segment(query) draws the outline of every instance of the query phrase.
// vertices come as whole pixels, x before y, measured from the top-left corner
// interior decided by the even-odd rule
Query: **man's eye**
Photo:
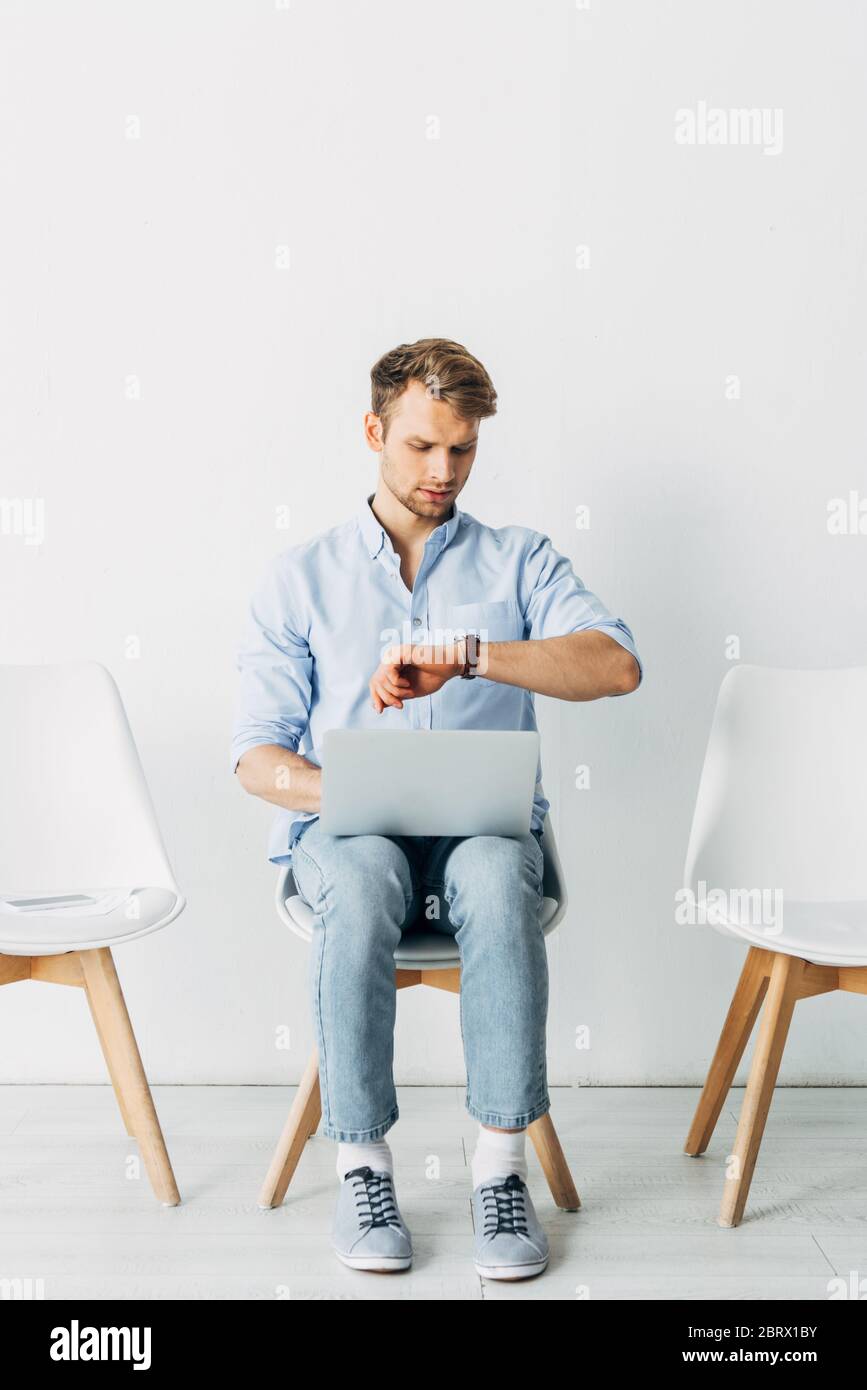
[[[431,447],[428,445],[419,445],[415,444],[411,446],[418,451],[426,451]]]

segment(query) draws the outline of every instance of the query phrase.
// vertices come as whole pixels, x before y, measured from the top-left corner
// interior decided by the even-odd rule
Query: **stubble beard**
[[[414,488],[404,489],[397,483],[394,470],[387,452],[383,445],[381,464],[382,478],[385,485],[396,499],[413,514],[426,518],[444,519],[451,514],[454,495],[450,493],[448,500],[443,503],[429,501],[419,496]]]

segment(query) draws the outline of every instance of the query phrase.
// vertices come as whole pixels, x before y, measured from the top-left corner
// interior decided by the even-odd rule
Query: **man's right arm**
[[[281,807],[293,810],[318,813],[320,809],[321,791],[321,768],[310,762],[302,756],[282,746],[263,744],[249,749],[240,759],[236,768],[238,779],[245,791]]]
[[[313,659],[308,640],[308,624],[297,574],[283,556],[273,559],[249,606],[245,638],[237,658],[241,678],[238,708],[232,736],[232,767],[245,791],[288,810],[319,812],[321,769],[296,751],[308,725],[312,694]]]

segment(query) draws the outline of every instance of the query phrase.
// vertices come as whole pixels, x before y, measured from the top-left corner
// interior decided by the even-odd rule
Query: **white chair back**
[[[720,688],[700,782],[684,872],[684,885],[696,892],[699,882],[723,891],[780,890],[787,903],[841,903],[867,900],[867,667],[820,670],[794,670],[741,665],[727,673]]]
[[[89,893],[102,888],[166,888],[184,904],[168,859],[119,690],[107,669],[97,662],[83,661],[49,665],[0,666],[0,892]]]

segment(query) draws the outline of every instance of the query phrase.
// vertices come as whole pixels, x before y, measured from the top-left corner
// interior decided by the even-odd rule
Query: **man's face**
[[[446,403],[429,395],[423,383],[413,380],[397,401],[380,454],[381,474],[384,483],[398,500],[415,515],[442,520],[448,517],[454,502],[468,478],[476,452],[479,420],[462,421]]]

